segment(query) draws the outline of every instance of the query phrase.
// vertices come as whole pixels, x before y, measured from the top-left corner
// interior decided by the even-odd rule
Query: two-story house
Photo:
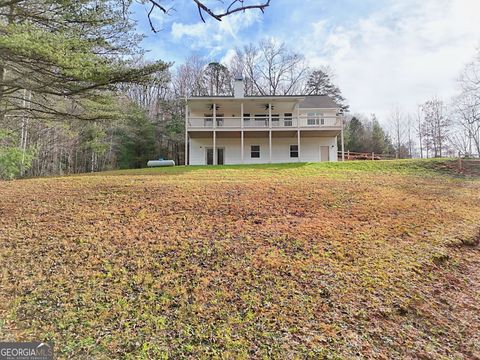
[[[234,96],[192,97],[187,100],[186,115],[185,154],[188,154],[186,164],[192,165],[243,164],[305,162],[338,161],[337,137],[341,136],[343,145],[343,135],[342,118],[340,106],[327,96],[244,96],[244,84],[241,78],[235,79]]]

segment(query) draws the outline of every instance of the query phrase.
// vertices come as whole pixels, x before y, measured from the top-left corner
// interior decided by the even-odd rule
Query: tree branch
[[[219,21],[222,21],[222,18],[238,12],[255,9],[259,9],[263,13],[266,7],[270,6],[270,0],[265,0],[261,3],[252,5],[244,5],[245,0],[233,0],[230,4],[225,11],[217,13],[206,6],[203,1],[197,0],[192,0],[198,8],[200,18],[205,24],[205,19],[203,15],[205,13],[211,17]],[[165,14],[167,14],[169,10],[167,9],[159,3],[159,0],[147,0],[152,6],[148,14],[148,18],[151,28],[153,32],[157,32],[152,23],[151,19],[151,15],[154,9],[158,9]]]

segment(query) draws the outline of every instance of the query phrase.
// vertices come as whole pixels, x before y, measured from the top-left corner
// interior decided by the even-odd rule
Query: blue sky
[[[437,96],[447,100],[457,92],[456,80],[464,65],[473,59],[480,44],[480,30],[478,17],[480,13],[480,0],[327,0],[271,0],[271,5],[263,14],[255,10],[230,16],[221,22],[208,18],[206,24],[202,23],[192,0],[166,0],[161,3],[176,8],[168,15],[157,12],[153,20],[159,31],[156,35],[150,31],[145,8],[138,4],[134,8],[139,31],[147,35],[142,45],[148,52],[148,58],[180,63],[193,52],[212,61],[221,61],[228,58],[234,48],[267,37],[285,42],[291,49],[304,55],[311,66],[329,65],[336,75],[335,80],[340,86],[351,106],[352,112],[375,113],[386,122],[393,107],[399,106],[405,111],[415,111],[416,106],[430,97]],[[215,0],[205,1],[213,7],[220,3]]]

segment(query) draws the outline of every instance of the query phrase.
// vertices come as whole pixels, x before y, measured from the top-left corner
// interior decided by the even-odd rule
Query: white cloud
[[[208,56],[215,56],[224,52],[225,48],[232,47],[243,44],[247,39],[238,35],[243,31],[261,20],[261,15],[257,12],[249,11],[251,12],[237,13],[224,18],[219,22],[211,18],[207,18],[207,23],[199,22],[191,24],[186,24],[174,22],[171,28],[171,33],[174,40],[182,42],[193,41],[187,45],[192,49],[199,49],[209,52]]]
[[[434,95],[448,99],[456,92],[456,79],[464,65],[473,58],[476,48],[480,43],[480,29],[479,25],[480,1],[474,0],[436,0],[416,1],[396,0],[383,10],[349,24],[345,24],[329,27],[322,21],[312,25],[312,32],[306,34],[297,51],[303,52],[313,65],[330,64],[336,73],[339,84],[350,103],[352,110],[368,113],[375,112],[383,118],[387,117],[392,107],[397,104],[407,110],[413,110],[417,104]],[[313,44],[323,44],[316,48]]]

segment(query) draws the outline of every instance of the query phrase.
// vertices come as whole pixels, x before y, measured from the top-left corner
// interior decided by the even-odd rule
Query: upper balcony
[[[242,117],[216,117],[216,121],[211,117],[188,117],[188,128],[192,130],[207,129],[227,130],[250,129],[292,129],[301,128],[302,130],[309,129],[321,130],[322,129],[328,130],[337,129],[341,129],[342,123],[340,116],[318,116],[300,115],[299,117],[291,116],[271,116],[271,125],[269,116],[266,114],[261,116],[257,115],[254,117],[244,117],[242,123]]]

